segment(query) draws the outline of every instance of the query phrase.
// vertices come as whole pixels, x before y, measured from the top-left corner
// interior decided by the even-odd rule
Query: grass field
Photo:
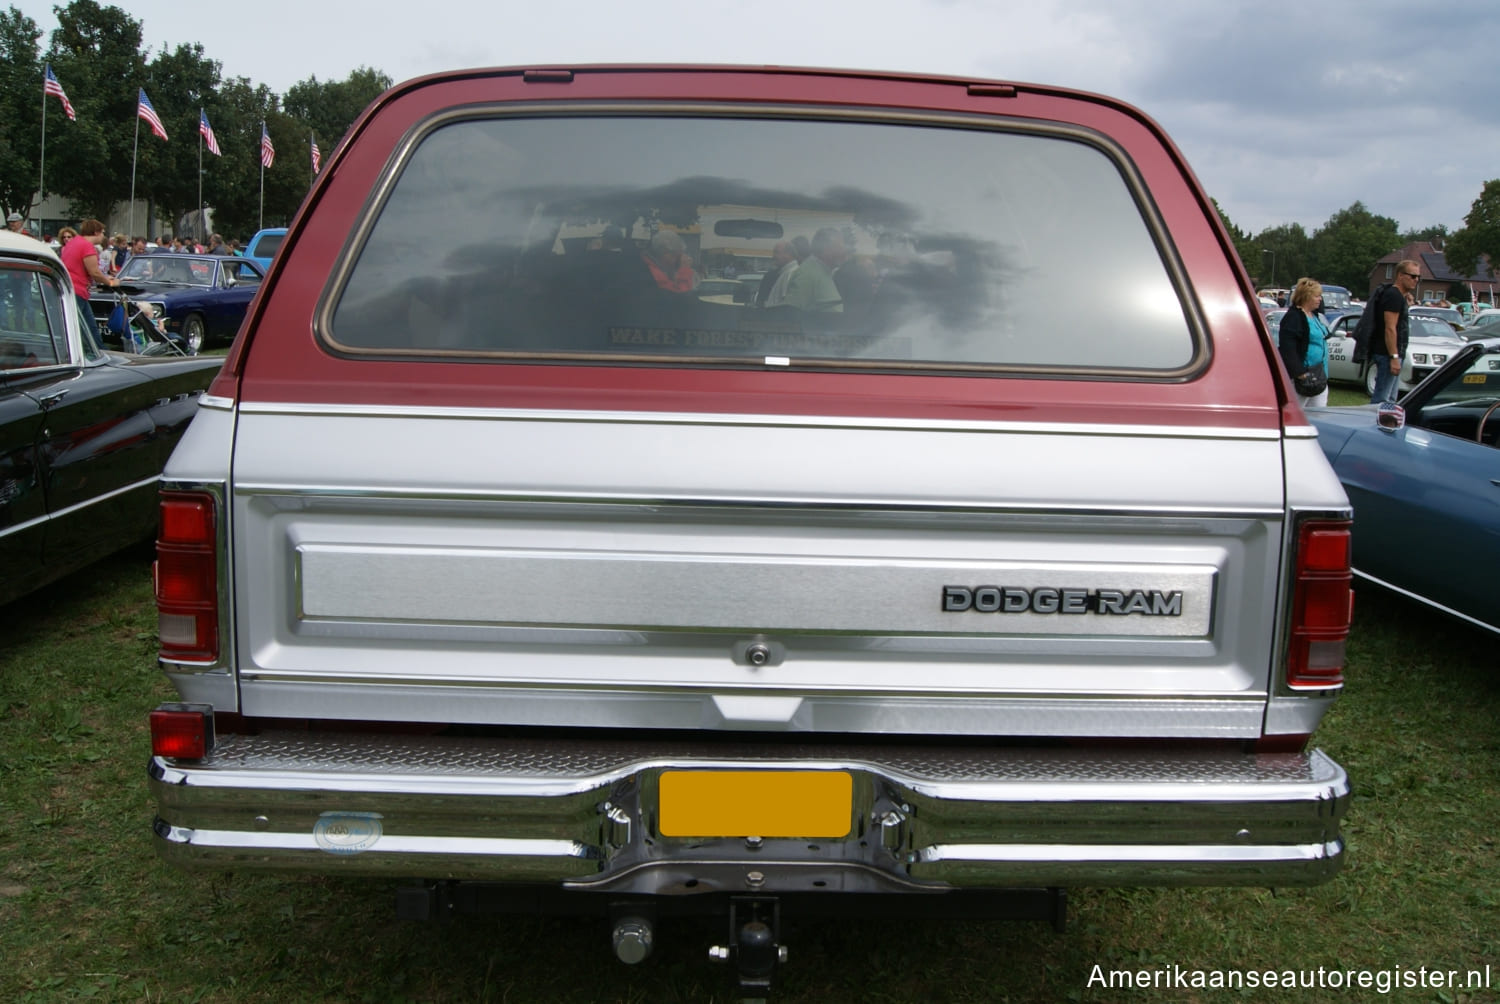
[[[1330,385],[1328,405],[1335,406],[1365,405],[1369,403],[1369,394],[1362,390],[1358,390],[1344,384]]]
[[[394,921],[391,882],[249,875],[191,876],[162,866],[151,852],[145,713],[170,693],[155,668],[148,550],[137,548],[0,611],[0,1001],[204,1001],[701,1002],[730,1000],[726,975],[703,954],[719,927],[662,925],[655,956],[633,969],[614,962],[601,921],[484,917],[445,927]],[[1346,689],[1317,738],[1354,778],[1346,870],[1331,883],[1312,889],[1074,890],[1067,934],[1036,924],[967,921],[807,923],[788,917],[780,999],[793,1002],[1272,1001],[1391,1000],[1472,1002],[1500,1000],[1500,865],[1495,832],[1500,816],[1500,675],[1494,639],[1371,589],[1359,593]],[[1316,970],[1412,971],[1490,969],[1490,989],[1416,986],[1381,995],[1377,989],[1228,990],[1089,986],[1096,966],[1111,970]]]

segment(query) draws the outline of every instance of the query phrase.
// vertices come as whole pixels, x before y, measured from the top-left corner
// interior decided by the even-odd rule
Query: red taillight
[[[160,500],[160,528],[157,546],[157,562],[154,570],[159,623],[160,657],[165,660],[214,661],[218,656],[218,580],[214,497],[206,493],[162,492]]]
[[[1296,689],[1327,689],[1341,686],[1345,647],[1351,623],[1353,598],[1350,565],[1350,522],[1309,520],[1300,526],[1297,547],[1286,680],[1289,686]]]
[[[201,759],[213,747],[213,709],[207,705],[165,704],[152,711],[149,718],[153,755],[181,759]]]

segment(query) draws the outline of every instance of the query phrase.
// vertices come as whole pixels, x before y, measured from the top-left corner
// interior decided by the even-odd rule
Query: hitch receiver
[[[780,905],[776,897],[736,896],[729,900],[729,944],[710,948],[709,955],[714,961],[731,962],[735,965],[738,996],[748,999],[764,999],[769,995],[776,967],[787,960],[787,947],[779,943]]]

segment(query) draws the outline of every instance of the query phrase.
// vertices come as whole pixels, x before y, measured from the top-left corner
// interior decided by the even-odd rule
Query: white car
[[[1455,308],[1426,305],[1412,306],[1409,310],[1409,315],[1413,317],[1425,317],[1434,318],[1445,322],[1456,331],[1464,327],[1463,314]]]
[[[1410,316],[1408,352],[1404,360],[1397,394],[1404,394],[1440,365],[1466,342],[1445,322],[1432,317]],[[1368,362],[1356,364],[1353,360],[1353,331],[1358,324],[1360,314],[1342,316],[1333,322],[1327,344],[1329,381],[1358,383],[1373,393],[1376,374]]]

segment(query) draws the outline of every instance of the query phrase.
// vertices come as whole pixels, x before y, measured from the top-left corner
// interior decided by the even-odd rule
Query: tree
[[[305,123],[310,131],[315,132],[322,152],[327,156],[347,130],[370,103],[393,84],[390,77],[371,68],[359,67],[343,82],[320,82],[313,76],[292,86],[284,95],[283,106],[287,113]]]
[[[59,25],[52,37],[48,59],[66,86],[79,118],[73,123],[58,116],[65,126],[53,130],[49,113],[46,180],[47,188],[69,198],[73,215],[107,218],[114,205],[128,196],[131,166],[131,142],[136,98],[130,82],[141,79],[144,61],[141,51],[141,23],[116,6],[102,7],[93,0],[74,0],[66,7],[56,9]]]
[[[1356,292],[1367,289],[1371,269],[1380,257],[1401,246],[1396,220],[1373,214],[1361,202],[1356,201],[1348,207],[1333,214],[1322,227],[1314,231],[1310,246],[1311,258],[1309,275],[1326,284],[1342,285]]]
[[[142,24],[122,9],[92,0],[74,0],[55,8],[59,23],[44,52],[37,24],[13,7],[0,13],[0,207],[30,212],[40,178],[47,191],[67,197],[71,216],[106,218],[133,193],[153,207],[152,215],[178,221],[199,209],[200,200],[214,209],[219,232],[244,236],[260,226],[288,223],[312,183],[308,141],[315,132],[322,151],[328,155],[362,111],[392,83],[387,75],[363,66],[343,81],[320,82],[314,77],[293,86],[284,101],[266,87],[242,77],[223,81],[221,65],[196,44],[184,44],[152,54],[142,49]],[[42,67],[50,61],[77,112],[77,121],[66,120],[56,98],[48,98],[44,178],[42,174]],[[155,137],[137,119],[137,90],[145,88],[170,138],[166,143]],[[200,175],[199,112],[207,113],[223,156],[203,155]],[[261,175],[260,136],[263,122],[277,150],[276,163]],[[154,236],[158,229],[147,219],[136,230]]]
[[[33,20],[12,7],[0,14],[0,208],[28,215],[38,182],[38,166],[35,151],[39,149],[42,75],[39,44],[42,33]]]
[[[1479,197],[1472,203],[1471,210],[1465,218],[1465,225],[1448,239],[1445,249],[1445,255],[1451,267],[1466,276],[1474,274],[1496,277],[1496,266],[1500,264],[1500,178],[1485,183]],[[1481,257],[1488,255],[1489,266],[1480,265]]]
[[[1253,241],[1253,254],[1260,256],[1261,265],[1257,272],[1266,277],[1264,285],[1290,288],[1298,277],[1308,275],[1309,239],[1301,224],[1291,223],[1265,229]]]
[[[1215,199],[1211,199],[1220,219],[1229,235],[1243,266],[1248,274],[1253,276],[1260,275],[1263,270],[1258,244],[1250,234],[1233,223]]]
[[[273,167],[265,172],[265,201],[263,218],[257,211],[256,228],[241,227],[239,232],[248,233],[250,229],[259,229],[261,224],[267,227],[288,225],[313,181],[308,143],[311,129],[300,120],[274,108],[266,113],[266,127],[276,152]]]
[[[171,52],[163,51],[148,66],[145,87],[170,139],[163,144],[147,133],[141,141],[137,192],[158,202],[177,233],[180,219],[199,209],[200,188],[206,203],[218,198],[220,177],[213,162],[220,159],[202,150],[203,177],[200,184],[199,167],[200,163],[199,134],[200,109],[207,112],[222,148],[225,136],[217,119],[218,107],[215,98],[220,78],[220,64],[205,57],[201,44],[179,45]],[[148,149],[152,160],[147,167]]]
[[[215,160],[213,210],[214,229],[226,236],[249,236],[260,227],[261,180],[260,127],[277,105],[275,97],[265,85],[255,85],[242,77],[228,81],[221,87],[217,98],[215,128],[224,156]],[[277,164],[263,174],[274,212],[278,196],[285,205],[287,187],[279,182],[292,168],[284,165],[278,175]]]
[[[1401,246],[1421,242],[1446,242],[1450,232],[1445,224],[1435,224],[1421,229],[1410,229],[1402,233],[1399,238]]]

